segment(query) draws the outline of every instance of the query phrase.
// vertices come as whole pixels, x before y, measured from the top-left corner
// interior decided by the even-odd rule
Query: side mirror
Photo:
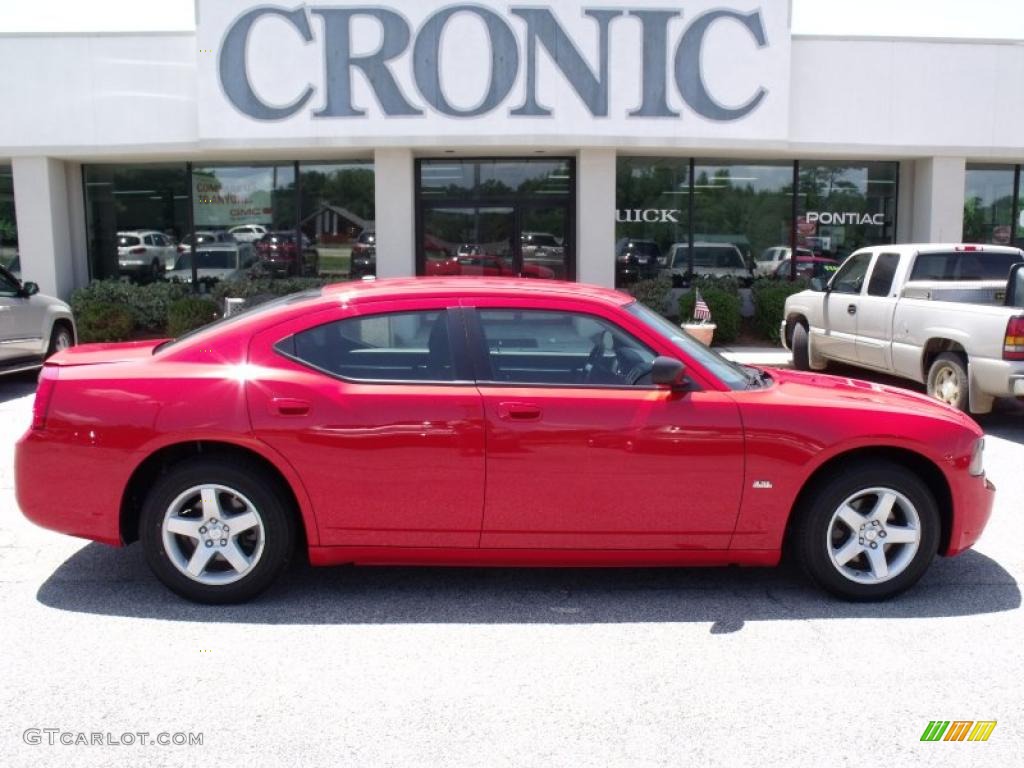
[[[651,380],[656,385],[669,387],[673,389],[681,388],[687,383],[684,364],[677,359],[665,356],[657,356],[651,364]]]
[[[28,297],[38,294],[39,290],[39,286],[34,282],[29,281],[23,283],[21,291],[23,296]]]
[[[1020,307],[1024,307],[1024,263],[1017,263],[1012,266],[1009,275],[1005,302],[1006,306]]]
[[[825,279],[821,277],[812,277],[809,284],[810,290],[817,292],[827,292],[828,290],[827,283]]]

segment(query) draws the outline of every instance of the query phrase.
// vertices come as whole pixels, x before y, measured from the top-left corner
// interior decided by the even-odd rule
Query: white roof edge
[[[817,40],[829,42],[849,41],[854,42],[887,42],[947,44],[979,44],[1024,46],[1024,40],[1017,38],[981,38],[969,37],[923,36],[885,35],[857,35],[814,33],[792,33],[791,37],[793,41],[806,40]]]

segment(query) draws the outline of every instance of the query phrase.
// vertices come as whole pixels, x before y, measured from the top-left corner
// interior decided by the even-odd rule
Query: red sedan
[[[300,546],[314,564],[658,565],[772,565],[788,550],[824,588],[850,600],[880,599],[907,589],[919,579],[937,552],[951,556],[974,544],[990,515],[994,489],[983,474],[981,430],[968,416],[922,395],[845,378],[734,365],[620,292],[576,284],[464,277],[342,284],[288,296],[173,341],[78,346],[51,356],[41,374],[31,427],[16,447],[16,490],[23,512],[41,526],[118,546],[140,540],[151,567],[165,584],[188,599],[216,603],[244,600],[268,587]]]

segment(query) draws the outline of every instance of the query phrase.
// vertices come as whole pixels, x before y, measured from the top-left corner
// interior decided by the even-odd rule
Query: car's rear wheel
[[[906,590],[919,580],[936,554],[940,531],[940,517],[935,499],[923,481],[914,473],[899,465],[873,461],[860,463],[809,489],[798,515],[792,544],[802,566],[814,581],[827,590],[845,599],[856,601],[882,600]]]
[[[793,365],[797,370],[806,371],[810,371],[809,350],[809,343],[807,327],[802,321],[797,321],[792,328],[790,342],[790,348],[792,353]]]
[[[141,512],[140,537],[150,567],[164,584],[183,597],[201,603],[220,604],[246,601],[266,589],[288,565],[294,547],[295,523],[287,502],[277,486],[260,478],[261,468],[247,462],[224,458],[196,458],[177,464],[160,477],[146,498]]]
[[[49,357],[74,345],[73,335],[70,327],[65,322],[59,322],[54,325],[52,330],[46,356]]]
[[[927,391],[929,395],[962,411],[966,411],[969,403],[969,383],[966,360],[962,354],[953,352],[946,352],[937,356],[930,366],[927,382]]]

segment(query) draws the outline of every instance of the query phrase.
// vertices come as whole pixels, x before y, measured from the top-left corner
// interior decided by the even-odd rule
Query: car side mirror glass
[[[824,278],[820,277],[812,277],[809,284],[810,290],[817,292],[827,292],[827,284]]]
[[[29,297],[34,295],[39,292],[39,286],[34,282],[29,281],[22,284],[22,292],[24,296]]]
[[[656,385],[669,387],[673,389],[683,388],[688,383],[685,374],[686,370],[684,364],[677,359],[666,356],[658,356],[651,362],[651,381]]]

